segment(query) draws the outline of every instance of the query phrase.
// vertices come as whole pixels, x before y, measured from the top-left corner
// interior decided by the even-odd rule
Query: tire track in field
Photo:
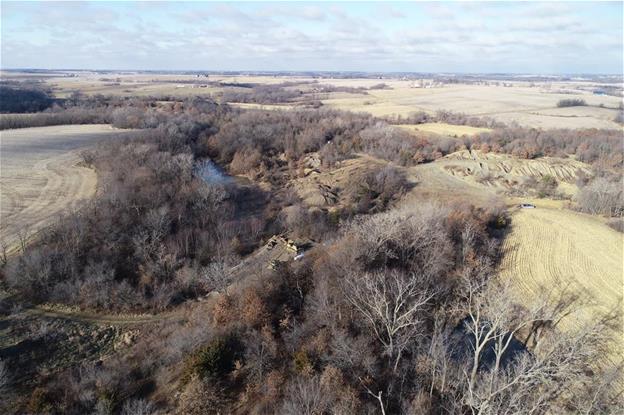
[[[617,306],[622,297],[622,288],[624,284],[623,246],[624,242],[624,235],[609,228],[598,218],[572,211],[543,208],[516,211],[512,218],[512,229],[503,245],[503,259],[501,267],[501,278],[510,278],[522,296],[531,296],[537,294],[541,287],[564,286],[568,284],[582,294],[586,294],[601,309],[610,309]]]
[[[0,240],[5,246],[9,254],[17,251],[21,240],[31,240],[37,232],[53,223],[62,214],[75,210],[94,195],[97,181],[96,173],[91,169],[79,166],[79,149],[92,145],[102,140],[133,133],[129,131],[118,131],[106,125],[72,125],[21,129],[1,131],[0,188]]]

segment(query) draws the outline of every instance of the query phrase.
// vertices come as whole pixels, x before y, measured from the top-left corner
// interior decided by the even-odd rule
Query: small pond
[[[226,173],[216,164],[210,159],[205,159],[205,160],[198,162],[196,166],[198,176],[203,179],[206,183],[213,184],[221,184],[226,185],[234,182],[234,178],[230,176]]]

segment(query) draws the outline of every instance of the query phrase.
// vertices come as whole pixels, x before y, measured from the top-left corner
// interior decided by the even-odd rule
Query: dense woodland
[[[55,101],[46,91],[36,88],[30,88],[16,87],[4,84],[0,86],[0,113],[30,113],[42,111],[52,106]]]
[[[225,90],[221,95],[221,101],[225,103],[230,102],[267,104],[280,104],[299,101],[303,104],[307,104],[317,106],[321,105],[317,98],[319,94],[326,94],[332,92],[340,92],[356,94],[367,94],[366,88],[360,87],[354,87],[338,86],[323,84],[319,84],[316,82],[285,82],[277,84],[230,84],[218,83],[219,86],[225,86],[234,87]],[[384,89],[388,87],[384,84],[376,84],[369,89]]]
[[[371,116],[322,109],[291,111],[241,111],[211,100],[193,99],[162,108],[149,99],[75,98],[37,116],[31,122],[109,122],[118,127],[143,129],[133,137],[83,152],[83,162],[97,170],[100,182],[97,197],[82,210],[68,214],[18,257],[9,259],[1,269],[3,284],[28,302],[55,302],[106,312],[171,311],[188,306],[191,311],[181,323],[162,321],[129,346],[99,361],[87,361],[51,374],[41,374],[27,386],[10,384],[17,362],[9,360],[0,364],[0,385],[5,413],[184,414],[231,413],[275,414],[491,414],[618,413],[620,401],[611,384],[622,375],[617,368],[604,369],[596,364],[606,353],[607,338],[619,321],[610,314],[563,333],[557,325],[562,317],[587,301],[572,292],[549,292],[523,305],[514,303],[507,287],[496,282],[493,277],[509,222],[503,203],[494,199],[486,210],[461,201],[443,206],[427,199],[401,210],[394,205],[407,184],[397,168],[431,161],[462,148],[481,148],[526,158],[572,155],[595,166],[597,172],[622,167],[621,136],[606,131],[535,130],[495,126],[494,132],[468,138],[431,140],[405,132]],[[351,193],[357,195],[341,211],[308,210],[286,184],[298,175],[305,156],[318,152],[325,170],[361,152],[391,162],[391,167],[371,172]],[[308,239],[315,244],[301,260],[245,268],[243,277],[230,271],[274,235],[284,233]],[[591,202],[604,193],[607,203],[582,209],[621,217],[621,187],[606,173],[585,179],[581,197]],[[229,182],[204,180],[201,165],[208,157],[229,173],[245,176]],[[34,341],[54,342],[53,334],[41,330]],[[462,116],[443,113],[435,119],[462,120]],[[190,302],[212,292],[211,301]]]

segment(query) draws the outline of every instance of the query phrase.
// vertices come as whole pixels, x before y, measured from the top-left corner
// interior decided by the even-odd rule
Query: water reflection
[[[207,183],[214,184],[224,184],[222,185],[233,183],[233,178],[225,173],[220,167],[210,160],[207,159],[197,163],[197,173],[199,177]]]

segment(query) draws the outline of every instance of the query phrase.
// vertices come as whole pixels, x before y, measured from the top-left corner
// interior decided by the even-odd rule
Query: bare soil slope
[[[577,190],[575,183],[578,173],[583,173],[591,176],[591,169],[589,165],[571,158],[543,157],[535,159],[520,159],[506,154],[484,153],[477,151],[462,150],[448,155],[435,162],[447,172],[453,176],[472,183],[478,183],[488,187],[504,191],[512,190],[526,179],[531,178],[538,180],[547,175],[554,177],[560,185],[558,190],[572,196]]]
[[[346,196],[344,192],[345,189],[352,188],[354,183],[360,182],[365,175],[376,168],[380,168],[387,165],[387,161],[374,158],[370,156],[361,154],[356,158],[346,160],[342,162],[334,169],[330,171],[319,172],[310,168],[305,177],[293,181],[293,188],[305,203],[309,206],[320,207],[341,207]]]
[[[406,169],[408,176],[416,185],[408,196],[406,202],[425,197],[432,197],[445,202],[462,199],[477,205],[489,204],[491,197],[508,195],[519,189],[520,185],[530,178],[539,180],[546,175],[552,175],[559,183],[558,191],[572,196],[577,190],[575,183],[577,171],[590,174],[590,166],[570,158],[543,157],[533,160],[521,159],[506,154],[484,153],[477,151],[461,150],[430,163],[422,164]]]
[[[20,238],[26,239],[50,223],[60,214],[76,208],[95,193],[97,180],[96,173],[91,169],[79,166],[79,149],[105,139],[109,139],[120,134],[128,134],[106,125],[74,125],[6,130],[0,133],[1,148],[0,163],[0,241],[5,244],[10,252],[18,247]]]
[[[504,197],[508,204],[515,206],[527,200],[537,205],[536,209],[514,209],[510,233],[505,239],[500,276],[504,279],[511,279],[517,291],[518,298],[528,298],[542,289],[567,289],[585,295],[603,311],[621,306],[624,283],[624,235],[606,226],[603,218],[579,213],[563,208],[565,202],[548,199],[531,199],[512,197]],[[525,160],[506,155],[464,151],[449,155],[434,162],[413,167],[408,169],[416,185],[401,203],[414,203],[423,198],[431,197],[447,202],[459,199],[467,200],[476,205],[486,206],[494,196],[505,196],[523,176],[538,178],[546,174],[556,177],[560,182],[559,189],[574,194],[577,189],[573,183],[576,170],[589,171],[589,166],[572,159],[549,158],[545,157],[534,160]],[[593,315],[591,306],[563,324],[571,324],[578,318],[589,318]],[[483,173],[490,175],[488,180],[476,180]]]

